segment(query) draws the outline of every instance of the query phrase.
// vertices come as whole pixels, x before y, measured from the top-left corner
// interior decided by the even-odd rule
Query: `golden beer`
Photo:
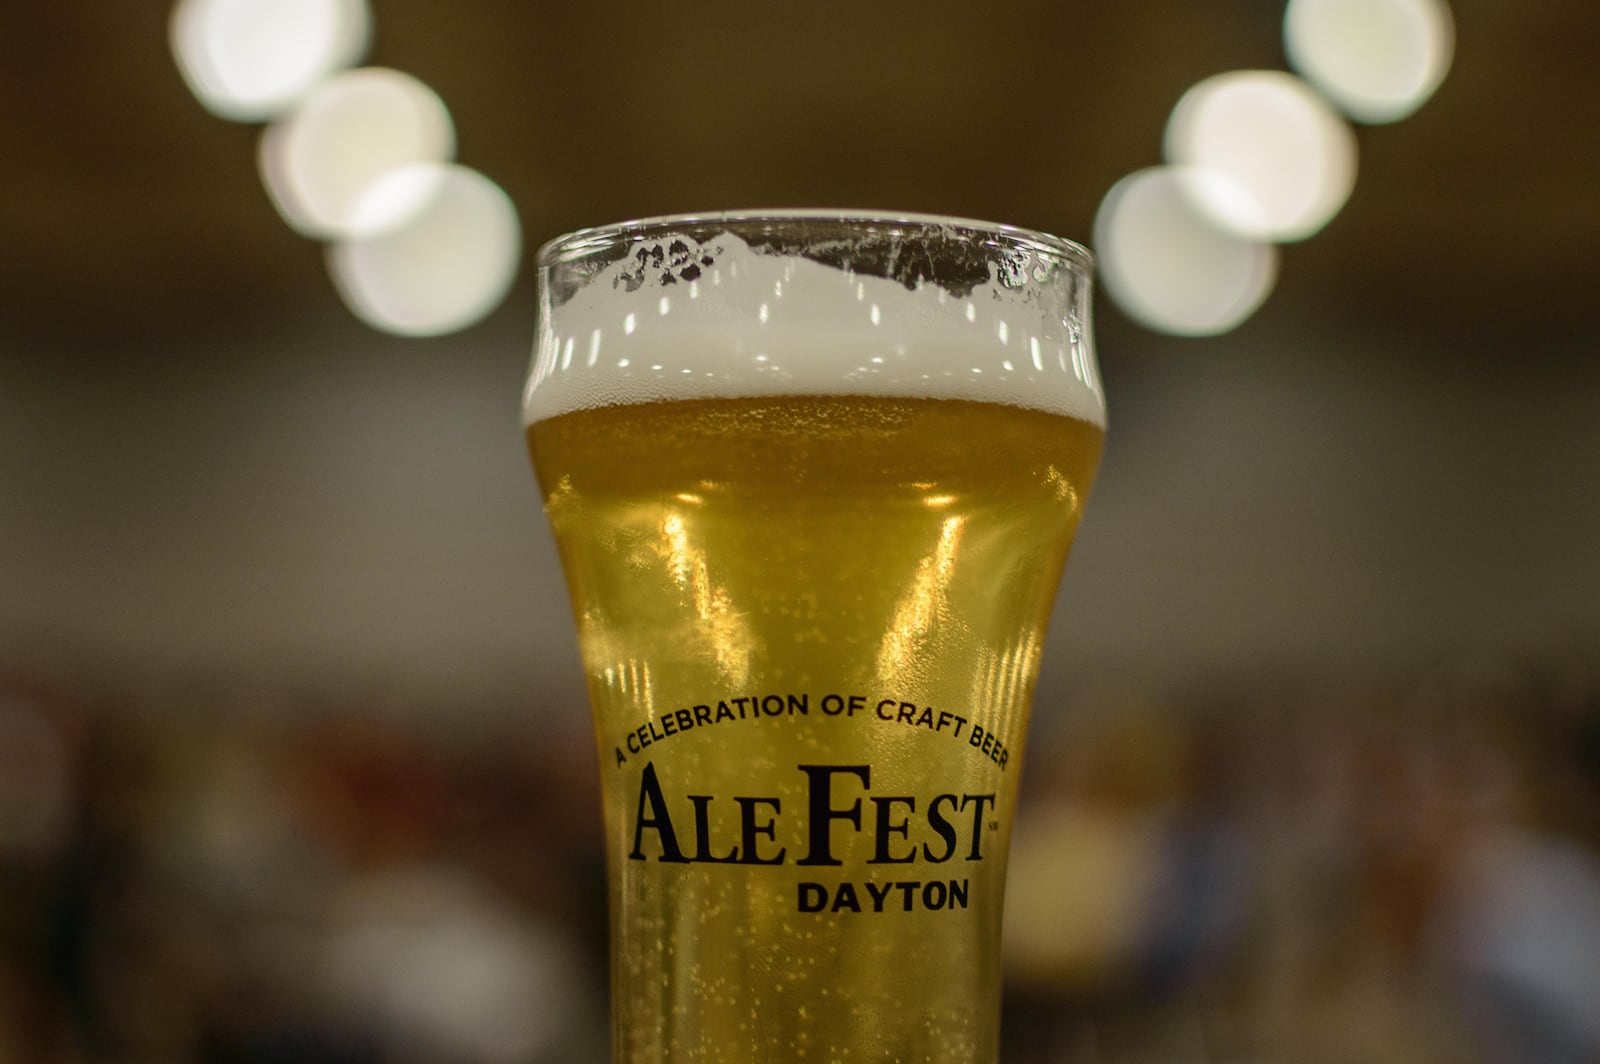
[[[1006,854],[1039,652],[1060,573],[1099,457],[1102,429],[1091,417],[948,394],[854,394],[837,386],[808,392],[696,395],[706,387],[661,387],[688,374],[662,354],[635,391],[642,401],[593,402],[529,418],[528,441],[567,575],[593,707],[602,775],[610,891],[614,1054],[617,1061],[734,1064],[767,1061],[993,1062],[998,1056],[999,946]],[[678,362],[714,366],[779,350],[788,366],[804,355],[770,342],[760,350],[704,359],[678,350]],[[546,376],[559,370],[566,341],[546,328]],[[629,313],[672,305],[649,293]],[[626,346],[647,361],[659,358],[648,346]]]

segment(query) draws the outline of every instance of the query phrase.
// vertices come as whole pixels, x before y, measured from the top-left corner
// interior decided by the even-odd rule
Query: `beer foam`
[[[1087,277],[1070,286],[1051,279],[1050,270],[1069,268],[1022,250],[989,267],[990,282],[947,287],[914,277],[906,282],[817,262],[810,258],[753,247],[731,232],[699,239],[665,231],[629,249],[630,253],[567,294],[542,290],[541,329],[522,405],[525,424],[581,409],[678,399],[739,398],[810,394],[963,399],[1012,405],[1070,416],[1104,426],[1105,409],[1090,327]]]

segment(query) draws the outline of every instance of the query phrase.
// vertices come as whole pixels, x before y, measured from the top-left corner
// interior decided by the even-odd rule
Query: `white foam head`
[[[522,407],[527,424],[585,408],[678,399],[817,394],[959,398],[1028,407],[1104,424],[1105,410],[1090,324],[1090,257],[1080,246],[1052,237],[985,223],[944,218],[840,212],[767,211],[651,220],[574,234],[548,244],[540,254],[540,333]]]

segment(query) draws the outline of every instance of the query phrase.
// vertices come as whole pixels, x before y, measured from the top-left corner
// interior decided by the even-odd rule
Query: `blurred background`
[[[311,129],[312,100],[206,92],[261,86],[206,66],[221,46],[201,3],[10,4],[0,24],[0,1062],[525,1062],[605,1060],[603,875],[592,746],[562,581],[521,443],[517,404],[534,330],[532,249],[564,230],[650,214],[744,206],[867,206],[995,219],[1093,241],[1113,269],[1114,186],[1178,153],[1167,123],[1192,86],[1227,71],[1320,69],[1286,50],[1283,0],[1071,2],[602,5],[398,0],[347,5],[323,58],[405,72],[376,88],[425,100],[403,135],[466,193],[435,228],[397,237],[370,202],[341,220],[294,199],[304,143],[347,146],[383,123]],[[1104,466],[1065,580],[1044,658],[1014,857],[1006,1061],[1600,1061],[1600,448],[1599,15],[1583,0],[1453,0],[1453,64],[1415,111],[1334,123],[1355,182],[1307,232],[1170,238],[1128,252],[1133,275],[1219,276],[1183,255],[1217,243],[1254,283],[1224,316],[1172,323],[1111,274],[1096,325],[1112,420]],[[491,263],[478,290],[384,257],[409,241],[433,264]],[[444,240],[477,218],[489,236],[465,252]],[[1390,46],[1377,19],[1351,47],[1368,57]],[[242,38],[268,57],[280,46],[268,21]]]

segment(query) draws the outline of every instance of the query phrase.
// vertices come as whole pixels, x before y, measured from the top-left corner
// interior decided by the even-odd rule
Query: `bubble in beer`
[[[1187,336],[1217,335],[1236,327],[1253,313],[1267,297],[1276,278],[1277,250],[1268,244],[1222,229],[1195,206],[1201,198],[1242,200],[1243,193],[1218,174],[1196,169],[1157,167],[1140,171],[1115,184],[1102,202],[1094,226],[1094,240],[1105,290],[1129,316],[1158,331]],[[1246,213],[1250,202],[1244,198],[1234,209]]]
[[[292,114],[267,128],[261,140],[259,163],[265,185],[280,213],[297,231],[312,237],[359,235],[395,222],[397,190],[390,188],[388,208],[377,210],[368,196],[376,183],[393,171],[413,164],[446,162],[454,155],[455,135],[449,112],[437,94],[412,76],[384,68],[367,68],[338,74],[317,88]],[[422,209],[421,201],[406,204],[408,209]]]
[[[168,34],[179,70],[202,105],[220,117],[242,121],[264,121],[284,112],[329,74],[357,62],[368,46],[372,18],[366,0],[181,0],[173,9]]]
[[[1169,164],[1212,170],[1227,177],[1244,197],[1216,182],[1190,183],[1197,207],[1220,226],[1246,237],[1282,242],[1304,239],[1324,227],[1347,201],[1355,181],[1357,148],[1353,132],[1322,97],[1294,75],[1279,71],[1239,71],[1208,78],[1185,93],[1171,114],[1165,136],[1165,156]]]
[[[386,227],[335,243],[329,250],[329,266],[337,288],[352,312],[376,328],[403,335],[430,336],[456,331],[475,323],[499,305],[515,278],[520,257],[521,234],[516,210],[504,191],[481,173],[459,165],[434,164],[398,169],[373,188],[366,210],[390,221]],[[395,222],[389,204],[396,200],[424,204]]]
[[[1454,31],[1450,8],[1441,0],[1289,0],[1284,20],[1284,43],[1291,65],[1353,119],[1367,123],[1388,123],[1406,118],[1428,100],[1444,79],[1453,57]]]

